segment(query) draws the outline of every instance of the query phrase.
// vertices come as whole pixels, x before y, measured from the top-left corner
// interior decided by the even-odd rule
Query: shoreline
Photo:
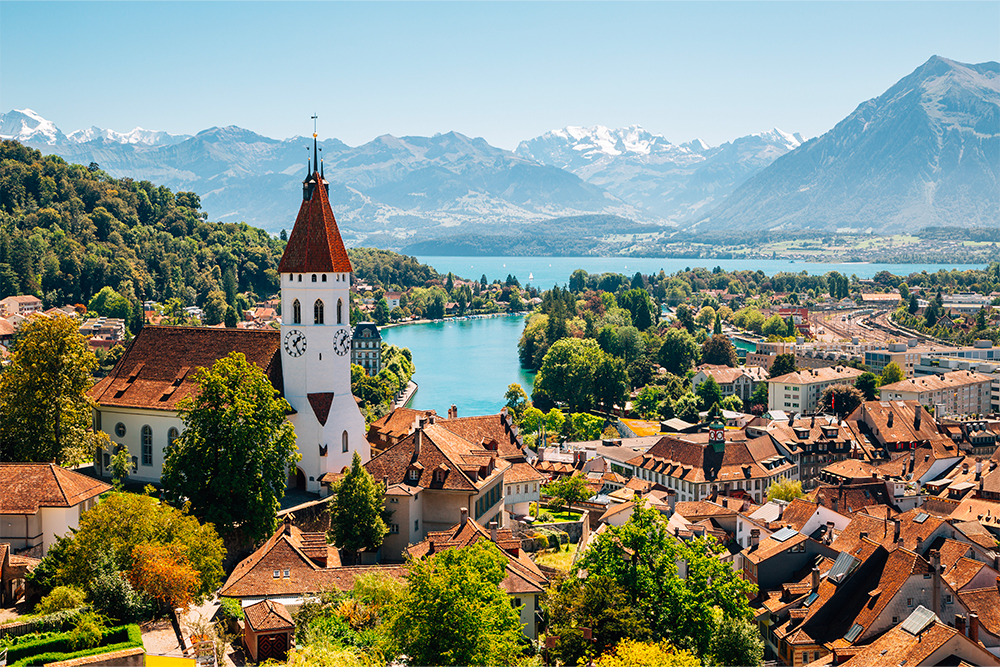
[[[515,313],[494,313],[447,317],[440,320],[421,319],[402,322],[388,323],[379,327],[379,330],[409,325],[437,323],[444,323],[458,321],[463,321],[481,319],[491,319],[501,317],[525,317],[531,314],[532,311],[522,311]]]

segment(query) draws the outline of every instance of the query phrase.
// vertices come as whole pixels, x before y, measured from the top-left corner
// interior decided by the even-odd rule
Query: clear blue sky
[[[234,2],[0,2],[0,112],[28,106],[67,132],[92,125],[126,132],[135,126],[191,134],[209,127],[234,124],[277,139],[310,133],[312,112],[320,114],[320,134],[357,145],[382,134],[424,135],[455,130],[512,150],[519,141],[565,125],[641,125],[678,143],[698,137],[713,145],[773,127],[811,137],[824,133],[863,101],[879,94],[935,54],[963,62],[1000,61],[1000,2],[551,2],[464,3]]]

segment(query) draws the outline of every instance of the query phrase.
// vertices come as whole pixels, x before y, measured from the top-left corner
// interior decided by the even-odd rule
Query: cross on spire
[[[314,149],[313,162],[315,170],[319,172],[318,145],[318,139],[317,124],[318,116],[315,112],[311,117],[314,122],[314,130],[313,134],[314,144]]]

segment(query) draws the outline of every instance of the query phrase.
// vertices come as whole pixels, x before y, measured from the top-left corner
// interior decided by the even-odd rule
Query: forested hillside
[[[106,284],[130,300],[134,313],[140,313],[142,300],[179,298],[186,304],[203,304],[210,291],[222,290],[232,305],[237,293],[247,291],[263,296],[276,292],[279,284],[276,270],[285,242],[245,224],[207,223],[197,195],[169,190],[146,181],[111,178],[96,166],[70,165],[57,156],[47,156],[13,141],[0,142],[0,295],[30,293],[41,297],[47,306],[85,303]],[[290,219],[298,202],[290,201]]]

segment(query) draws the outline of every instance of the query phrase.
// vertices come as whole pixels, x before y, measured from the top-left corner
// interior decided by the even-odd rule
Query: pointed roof
[[[35,514],[43,507],[73,507],[111,489],[110,485],[56,465],[43,463],[0,463],[0,488],[5,489],[0,495],[0,515],[17,514]]]
[[[353,271],[349,258],[330,205],[327,190],[327,183],[317,171],[307,181],[307,186],[312,180],[311,196],[303,201],[283,255],[278,268],[278,273],[306,273],[310,272],[323,273],[349,273]]]

